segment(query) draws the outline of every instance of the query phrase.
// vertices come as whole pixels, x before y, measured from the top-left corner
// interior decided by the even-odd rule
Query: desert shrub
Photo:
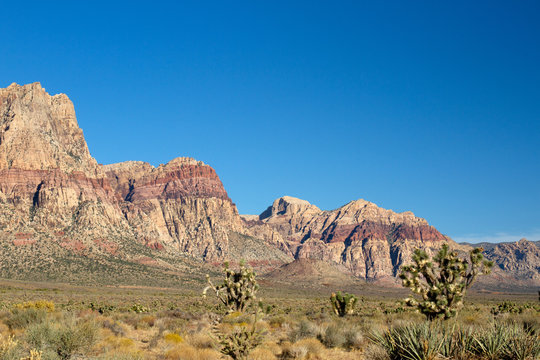
[[[271,350],[266,348],[258,347],[252,351],[249,357],[250,360],[277,360],[276,356]]]
[[[174,333],[168,333],[163,336],[163,339],[167,342],[177,344],[184,342],[184,341],[183,337],[178,334]]]
[[[15,304],[13,308],[20,309],[43,309],[47,311],[48,312],[53,312],[55,309],[55,304],[49,301],[39,300],[37,301],[30,301],[22,303]]]
[[[214,340],[208,333],[204,332],[199,332],[201,333],[195,333],[190,335],[185,339],[188,343],[196,348],[210,348],[208,349],[214,348],[215,344]]]
[[[365,359],[374,360],[390,360],[390,358],[386,350],[381,346],[377,344],[373,343],[372,343],[367,346],[367,347],[364,353],[364,355]]]
[[[324,332],[319,334],[319,338],[324,345],[329,348],[340,347],[344,345],[346,341],[344,334],[343,328],[337,324],[331,324],[325,328]]]
[[[171,349],[166,352],[164,358],[168,360],[216,360],[221,358],[219,353],[214,350],[210,349],[197,349],[187,344],[182,344],[177,347]]]
[[[87,322],[81,321],[77,322],[73,319],[67,319],[60,323],[56,323],[46,322],[34,325],[29,327],[26,333],[26,342],[36,349],[46,352],[53,352],[61,359],[70,359],[76,353],[90,348],[97,341],[97,326],[92,322]]]
[[[320,342],[318,339],[312,338],[306,338],[293,343],[287,342],[283,344],[282,352],[280,357],[283,359],[315,359],[320,358],[321,354],[324,350],[324,346]]]
[[[285,324],[289,322],[289,320],[286,316],[282,315],[274,315],[268,319],[270,326],[274,328],[283,326],[283,324]]]
[[[350,327],[345,329],[343,333],[344,339],[345,340],[343,346],[348,349],[359,349],[361,348],[364,341],[364,338],[359,328],[355,327]]]
[[[408,305],[416,308],[430,320],[440,317],[447,319],[454,317],[463,304],[463,298],[467,290],[472,284],[477,276],[490,273],[493,263],[483,259],[482,248],[474,248],[469,255],[469,261],[459,258],[457,251],[450,251],[448,244],[443,244],[442,248],[430,262],[426,251],[416,249],[413,256],[413,264],[402,267],[400,276],[403,286],[410,288],[412,292],[420,296],[420,300],[409,298],[405,300]]]
[[[124,336],[125,332],[121,325],[114,321],[109,319],[105,319],[102,323],[102,327],[106,329],[108,329],[116,336]]]
[[[306,319],[302,319],[298,324],[289,334],[289,338],[291,342],[295,342],[302,339],[307,338],[311,338],[319,336],[320,329],[318,325]]]
[[[25,328],[32,324],[42,323],[47,317],[47,310],[42,308],[39,309],[34,307],[24,308],[19,308],[15,307],[8,315],[4,321],[7,326],[11,329],[16,329]]]

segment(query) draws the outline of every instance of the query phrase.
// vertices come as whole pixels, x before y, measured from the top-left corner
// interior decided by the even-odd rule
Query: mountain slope
[[[335,210],[323,211],[306,201],[287,196],[275,200],[272,205],[257,218],[252,216],[243,216],[251,225],[264,224],[269,225],[283,237],[289,249],[296,259],[315,259],[340,264],[357,277],[372,281],[396,278],[401,266],[410,262],[414,249],[420,248],[432,253],[438,251],[444,242],[464,255],[472,247],[465,244],[458,244],[429,225],[426,220],[415,216],[412,212],[397,213],[390,210],[383,209],[370,202],[363,200],[353,201]],[[540,270],[538,258],[538,249],[534,243],[523,241],[513,244],[502,244],[486,247],[485,256],[498,264],[493,275],[502,281],[509,282],[513,279],[528,283],[540,283]]]
[[[49,276],[55,279],[70,279],[75,272],[78,278],[84,278],[84,267],[72,264],[95,263],[101,266],[85,266],[104,275],[106,268],[121,273],[117,265],[122,262],[126,267],[159,269],[163,274],[204,266],[199,261],[219,262],[228,259],[236,260],[240,254],[251,260],[263,260],[275,267],[291,260],[291,256],[277,249],[272,243],[281,241],[278,235],[269,243],[263,238],[254,237],[241,218],[214,170],[201,162],[187,158],[178,158],[158,167],[142,162],[131,162],[101,166],[90,154],[81,130],[78,126],[73,105],[65,94],[51,96],[37,83],[21,86],[14,84],[0,91],[0,242],[0,258],[5,260],[0,270],[0,276],[27,278]],[[243,248],[237,245],[238,234],[245,236],[252,247]],[[262,234],[270,238],[273,230],[263,227]],[[26,271],[36,265],[41,273]],[[21,258],[12,258],[13,254],[19,254]]]

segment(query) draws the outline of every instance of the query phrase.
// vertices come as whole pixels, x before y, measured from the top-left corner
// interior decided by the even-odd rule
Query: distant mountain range
[[[423,248],[433,253],[445,242],[464,253],[472,244],[457,244],[411,212],[396,213],[364,200],[353,201],[336,210],[324,211],[306,201],[286,196],[279,198],[260,215],[239,215],[214,169],[200,161],[189,158],[177,158],[157,167],[137,160],[102,166],[91,156],[82,132],[77,123],[73,105],[65,94],[51,96],[37,83],[20,86],[14,83],[0,92],[0,277],[22,279],[80,282],[153,284],[200,279],[203,272],[224,261],[244,259],[262,272],[282,278],[292,269],[317,269],[326,264],[333,277],[337,271],[356,279],[393,283],[401,265],[409,262],[414,248]],[[515,243],[473,245],[484,247],[486,256],[497,263],[494,279],[512,284],[540,285],[540,244],[522,239]],[[307,258],[299,265],[291,264]],[[319,279],[324,273],[310,277]]]

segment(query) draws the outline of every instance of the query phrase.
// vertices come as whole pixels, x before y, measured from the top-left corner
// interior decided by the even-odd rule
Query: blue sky
[[[354,199],[363,198],[396,211],[410,210],[426,219],[444,233],[460,240],[517,240],[521,235],[540,240],[540,3],[536,1],[457,1],[447,2],[301,1],[85,2],[10,2],[3,3],[0,18],[2,41],[0,61],[0,87],[39,81],[51,93],[66,92],[75,103],[78,119],[94,157],[102,164],[139,159],[158,165],[178,156],[191,156],[214,166],[241,213],[260,213],[279,195],[301,197],[324,209],[334,209]]]

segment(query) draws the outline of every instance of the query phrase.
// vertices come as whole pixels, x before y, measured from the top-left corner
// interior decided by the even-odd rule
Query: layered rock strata
[[[411,212],[398,213],[378,207],[373,203],[363,200],[353,201],[333,211],[323,211],[306,201],[287,196],[278,199],[265,211],[259,217],[259,221],[272,227],[284,238],[290,251],[297,259],[306,258],[329,261],[343,265],[357,277],[372,280],[396,276],[401,265],[410,260],[412,252],[418,247],[430,250],[440,248],[441,243],[451,241],[427,223],[424,219],[417,217]]]
[[[77,122],[73,105],[65,94],[51,96],[37,83],[21,86],[14,84],[0,91],[0,229],[5,240],[19,246],[53,241],[83,256],[97,256],[104,252],[110,255],[136,258],[129,244],[142,244],[149,248],[160,251],[188,254],[197,259],[220,262],[229,258],[237,260],[240,252],[247,260],[267,262],[275,267],[292,258],[260,238],[254,237],[238,214],[236,207],[229,198],[217,174],[210,166],[190,158],[178,158],[158,167],[142,162],[131,162],[102,166],[92,157]],[[244,239],[252,248],[238,247],[238,239]],[[271,239],[272,229],[263,227]],[[278,235],[274,242],[281,240]]]

